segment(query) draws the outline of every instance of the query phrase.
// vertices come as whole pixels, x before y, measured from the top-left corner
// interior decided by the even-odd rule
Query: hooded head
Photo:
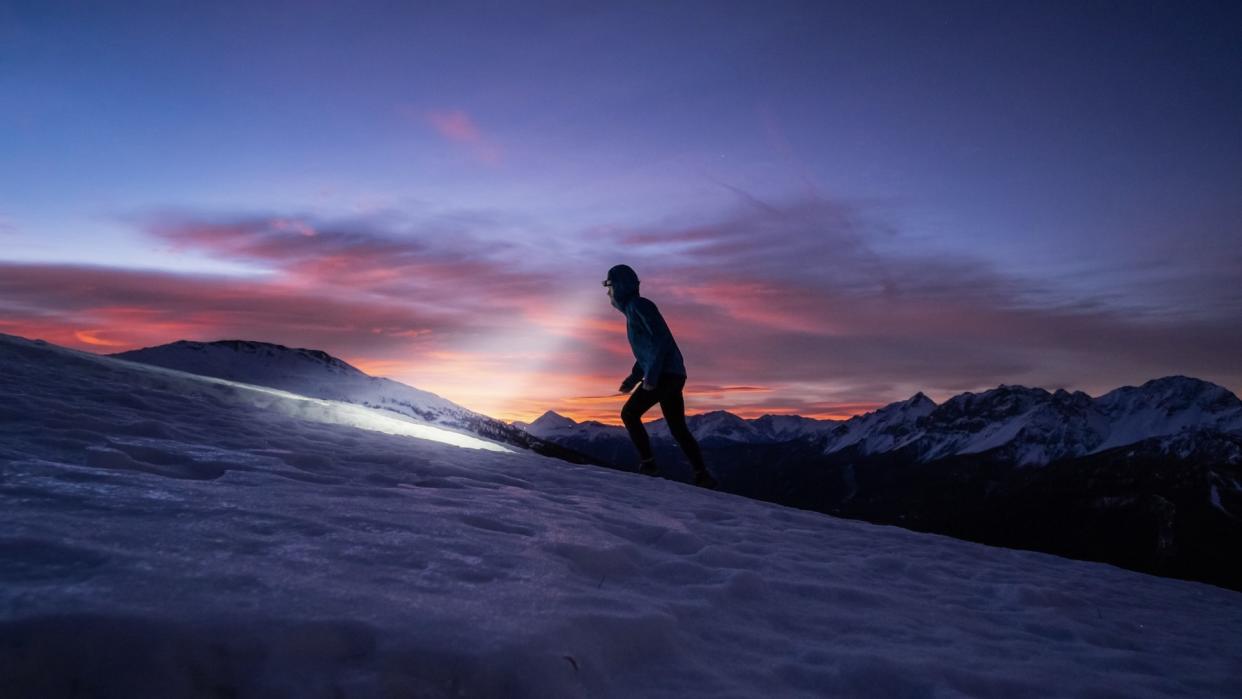
[[[633,298],[638,296],[640,283],[637,275],[632,268],[626,265],[617,265],[609,269],[604,285],[611,287],[611,304],[619,310],[623,310],[626,304]]]

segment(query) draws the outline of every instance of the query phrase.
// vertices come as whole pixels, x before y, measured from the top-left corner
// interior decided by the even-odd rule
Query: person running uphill
[[[637,387],[622,409],[621,416],[627,430],[639,453],[641,474],[659,475],[647,432],[641,422],[642,414],[659,402],[670,431],[694,468],[695,485],[714,489],[718,485],[705,466],[699,446],[686,424],[683,391],[687,378],[683,357],[668,327],[655,304],[639,294],[639,280],[633,269],[626,265],[617,265],[610,269],[603,284],[607,289],[611,305],[626,315],[628,339],[636,361],[630,374],[620,385],[620,393],[629,393]]]

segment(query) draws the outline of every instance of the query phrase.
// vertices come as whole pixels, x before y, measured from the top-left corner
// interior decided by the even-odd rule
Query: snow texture
[[[578,466],[524,452],[464,448],[418,435],[368,431],[336,405],[0,336],[0,680],[4,696],[797,697],[1233,697],[1242,683],[1242,595],[1219,588],[824,516],[607,469]]]

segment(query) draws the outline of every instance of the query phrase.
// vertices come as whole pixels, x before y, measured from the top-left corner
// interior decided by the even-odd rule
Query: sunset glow
[[[1008,383],[1097,392],[1170,374],[1192,375],[1240,391],[1242,163],[1242,72],[1204,66],[1237,66],[1238,23],[1230,6],[1192,12],[1180,6],[911,5],[898,12],[826,2],[716,6],[691,2],[637,12],[624,3],[566,9],[516,2],[478,11],[417,3],[364,10],[329,4],[287,14],[249,5],[138,10],[121,2],[67,10],[32,2],[0,11],[0,153],[0,331],[105,354],[180,340],[248,339],[324,350],[371,374],[393,378],[504,420],[532,420],[546,411],[616,424],[623,397],[616,389],[633,364],[623,321],[598,283],[612,264],[631,264],[668,321],[687,361],[687,410],[845,418],[922,391],[934,399]]]

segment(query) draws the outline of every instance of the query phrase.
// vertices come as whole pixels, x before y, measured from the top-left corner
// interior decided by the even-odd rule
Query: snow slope
[[[319,350],[292,348],[260,342],[231,340],[207,343],[183,341],[112,355],[118,358],[192,373],[278,388],[309,396],[376,405],[406,403],[412,412],[427,419],[448,419],[472,412],[435,394],[387,379],[369,376],[351,365]]]
[[[465,408],[432,393],[389,379],[370,376],[347,363],[319,350],[292,348],[264,342],[230,340],[205,343],[184,341],[111,355],[117,358],[195,374],[279,389],[300,395],[384,410],[437,427],[445,428],[580,463],[586,463],[590,460],[537,438],[522,429]]]
[[[0,674],[5,696],[159,696],[858,697],[1229,696],[1242,682],[1242,595],[1206,585],[1156,578],[1101,565],[994,548],[819,515],[606,469],[573,465],[525,452],[472,449],[418,436],[367,430],[332,404],[0,336]]]

